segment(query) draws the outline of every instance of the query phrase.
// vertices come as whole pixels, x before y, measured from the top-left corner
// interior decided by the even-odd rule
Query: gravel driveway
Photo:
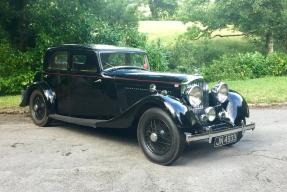
[[[257,122],[257,129],[252,133],[248,132],[240,142],[232,147],[224,147],[216,149],[204,142],[193,143],[186,148],[182,156],[174,165],[167,167],[154,164],[148,161],[144,156],[137,144],[135,133],[127,130],[103,129],[94,129],[61,123],[57,123],[47,128],[41,128],[34,125],[29,118],[22,115],[6,115],[0,114],[0,191],[30,191],[40,192],[49,191],[53,192],[74,191],[120,191],[124,192],[131,191],[181,191],[204,191],[257,191],[264,192],[287,191],[287,107],[270,109],[251,109],[251,120]]]

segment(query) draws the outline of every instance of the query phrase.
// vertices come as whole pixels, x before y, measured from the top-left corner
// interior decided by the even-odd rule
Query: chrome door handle
[[[103,81],[100,79],[96,80],[95,79],[94,83],[101,83]]]

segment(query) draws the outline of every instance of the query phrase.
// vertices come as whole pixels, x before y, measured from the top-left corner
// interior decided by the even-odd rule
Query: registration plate
[[[232,133],[234,134],[231,134],[220,136],[214,138],[214,147],[218,147],[226,145],[233,143],[237,141],[237,133]]]

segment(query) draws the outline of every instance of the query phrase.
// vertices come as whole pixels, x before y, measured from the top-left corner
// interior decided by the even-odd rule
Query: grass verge
[[[238,92],[242,95],[244,96],[248,103],[257,105],[264,104],[271,104],[286,103],[287,101],[287,78],[286,76],[284,77],[269,77],[254,79],[247,80],[229,81],[224,81],[229,84],[230,89],[236,90]]]
[[[21,96],[20,95],[16,95],[14,96],[0,96],[0,109],[7,108],[18,107],[20,103],[21,99]]]

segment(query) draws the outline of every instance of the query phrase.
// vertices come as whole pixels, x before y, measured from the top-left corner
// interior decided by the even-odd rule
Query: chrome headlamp
[[[205,109],[206,116],[209,121],[211,122],[215,120],[216,118],[216,112],[214,108],[213,107],[209,107]]]
[[[213,88],[213,92],[215,92],[217,98],[220,103],[224,103],[226,100],[227,102],[229,89],[227,84],[222,82],[221,82]]]
[[[193,86],[187,89],[186,92],[187,97],[189,102],[191,106],[196,107],[197,107],[202,103],[203,95],[203,90],[197,85],[193,85]]]

